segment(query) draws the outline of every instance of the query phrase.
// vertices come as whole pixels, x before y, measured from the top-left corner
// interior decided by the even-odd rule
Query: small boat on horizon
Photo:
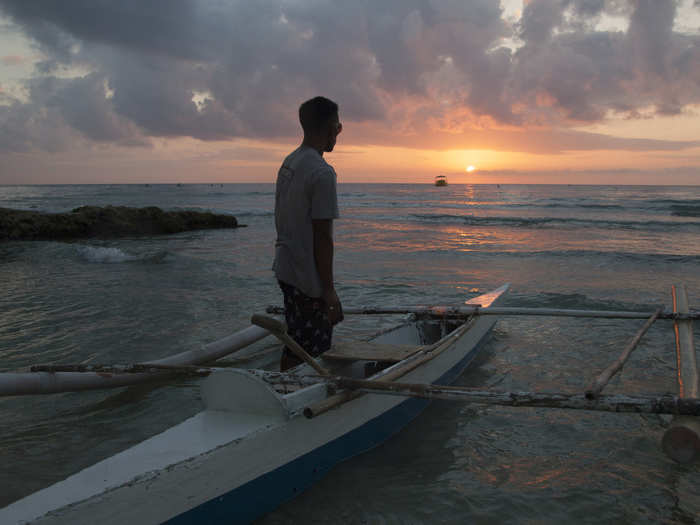
[[[435,177],[435,186],[447,186],[447,180],[445,175],[439,175]]]

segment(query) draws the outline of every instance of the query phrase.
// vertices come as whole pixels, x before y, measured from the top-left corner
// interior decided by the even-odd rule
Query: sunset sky
[[[437,174],[446,174],[451,183],[700,184],[700,0],[390,0],[386,1],[244,0],[0,0],[0,184],[52,183],[273,182],[281,159],[301,141],[296,109],[301,101],[320,94],[338,101],[344,129],[328,161],[336,167],[340,182],[431,182]]]

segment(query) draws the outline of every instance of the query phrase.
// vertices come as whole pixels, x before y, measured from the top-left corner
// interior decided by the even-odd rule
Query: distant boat
[[[439,175],[435,177],[435,186],[447,186],[447,181],[445,176],[443,175]]]

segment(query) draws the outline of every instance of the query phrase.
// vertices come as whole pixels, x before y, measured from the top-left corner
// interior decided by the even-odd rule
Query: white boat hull
[[[373,394],[364,395],[311,419],[301,416],[301,408],[326,397],[325,385],[316,385],[285,396],[279,395],[267,384],[244,371],[220,371],[207,379],[203,387],[207,409],[182,423],[137,445],[0,510],[0,523],[74,523],[124,524],[247,523],[295,496],[319,479],[338,462],[379,445],[415,418],[429,404],[428,400]],[[476,355],[480,343],[496,321],[494,316],[478,317],[462,337],[455,339],[445,351],[403,376],[402,381],[413,383],[449,384],[457,378]],[[381,336],[382,342],[412,337],[408,326]],[[505,288],[495,295],[496,300],[505,292]]]

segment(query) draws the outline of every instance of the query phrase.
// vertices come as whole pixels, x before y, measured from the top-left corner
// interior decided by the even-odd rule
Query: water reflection
[[[336,230],[338,290],[347,306],[381,305],[458,304],[482,290],[512,281],[511,306],[638,310],[669,302],[669,283],[682,280],[690,286],[692,304],[700,304],[700,237],[691,217],[672,217],[672,207],[700,197],[694,189],[516,187],[450,186],[440,193],[411,186],[341,185],[341,219]],[[262,522],[379,523],[569,522],[624,523],[655,522],[690,523],[700,513],[700,471],[697,466],[681,468],[665,459],[657,448],[664,421],[632,415],[550,412],[532,409],[493,409],[438,403],[382,448],[339,466],[318,486]],[[281,300],[270,270],[273,240],[272,185],[228,185],[215,193],[207,186],[73,188],[32,188],[31,205],[44,202],[62,212],[85,202],[213,208],[244,215],[250,227],[232,232],[212,232],[118,242],[126,253],[169,252],[162,264],[90,264],[62,246],[36,242],[1,256],[0,366],[9,369],[43,360],[59,362],[129,362],[156,358],[197,347],[248,325],[249,314]],[[4,502],[43,486],[185,418],[200,406],[196,384],[180,383],[150,391],[0,400],[0,460]],[[580,391],[592,375],[604,368],[638,327],[625,322],[587,322],[529,318],[500,320],[475,369],[462,378],[463,384],[497,388]],[[608,387],[610,392],[676,391],[675,356],[670,326],[659,322],[650,330],[623,371]],[[347,318],[337,333],[356,337],[396,324],[397,318]]]

